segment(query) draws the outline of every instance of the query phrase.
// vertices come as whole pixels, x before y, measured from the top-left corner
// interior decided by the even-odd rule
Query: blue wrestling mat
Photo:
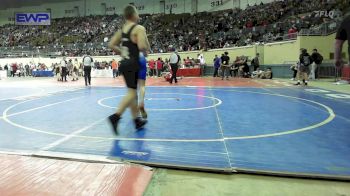
[[[115,111],[116,106],[125,92],[124,88],[100,87],[76,89],[40,89],[42,90],[0,87],[0,147],[2,151],[44,152],[75,153],[85,155],[97,155],[151,165],[192,169],[234,172],[253,172],[271,174],[342,179],[350,179],[350,95],[320,89],[302,88],[220,88],[198,87],[148,87],[145,104],[149,114],[149,122],[144,130],[136,132],[129,111],[125,113],[119,127],[120,135],[114,136],[105,118]]]

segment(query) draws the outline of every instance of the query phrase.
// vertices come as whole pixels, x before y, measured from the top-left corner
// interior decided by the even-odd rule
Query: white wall
[[[69,17],[77,16],[77,13],[65,13],[65,10],[74,10],[74,7],[78,7],[80,15],[83,16],[86,10],[86,15],[101,15],[105,14],[102,8],[102,4],[105,4],[105,7],[111,9],[105,13],[108,14],[121,14],[124,7],[132,2],[139,8],[140,8],[139,12],[143,14],[147,13],[152,14],[161,12],[161,7],[160,0],[102,0],[98,1],[94,0],[76,0],[76,1],[57,3],[46,3],[38,6],[34,6],[17,8],[12,8],[4,10],[0,10],[0,25],[10,23],[14,23],[7,19],[13,17],[15,12],[32,12],[47,11],[47,9],[51,9],[52,18],[56,18]],[[197,12],[209,11],[213,11],[229,9],[240,6],[241,8],[245,8],[247,4],[253,5],[256,3],[260,3],[261,1],[265,3],[275,1],[273,0],[198,0]],[[192,10],[192,0],[165,0],[166,13],[169,13],[169,9],[170,5],[173,5],[172,13],[190,13]],[[111,8],[115,8],[114,10]]]

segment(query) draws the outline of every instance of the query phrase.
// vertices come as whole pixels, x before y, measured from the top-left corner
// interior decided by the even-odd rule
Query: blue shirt
[[[214,66],[215,68],[219,68],[221,63],[221,59],[217,57],[216,57],[214,61]]]

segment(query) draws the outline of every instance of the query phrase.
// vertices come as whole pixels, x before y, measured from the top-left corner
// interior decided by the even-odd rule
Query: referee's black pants
[[[175,83],[177,83],[177,77],[176,73],[177,75],[178,65],[176,64],[170,64],[172,72],[172,76],[170,82],[171,83],[172,83],[174,79]]]
[[[85,85],[88,86],[86,85],[91,85],[91,66],[84,66],[84,71]]]

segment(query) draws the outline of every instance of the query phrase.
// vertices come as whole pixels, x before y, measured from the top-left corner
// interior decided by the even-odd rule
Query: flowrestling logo
[[[15,24],[18,25],[50,25],[51,23],[51,17],[50,13],[47,13],[43,12],[41,13],[15,13]]]
[[[315,17],[322,17],[329,18],[333,19],[339,16],[340,13],[334,10],[330,10],[332,11],[314,11],[315,15]]]

